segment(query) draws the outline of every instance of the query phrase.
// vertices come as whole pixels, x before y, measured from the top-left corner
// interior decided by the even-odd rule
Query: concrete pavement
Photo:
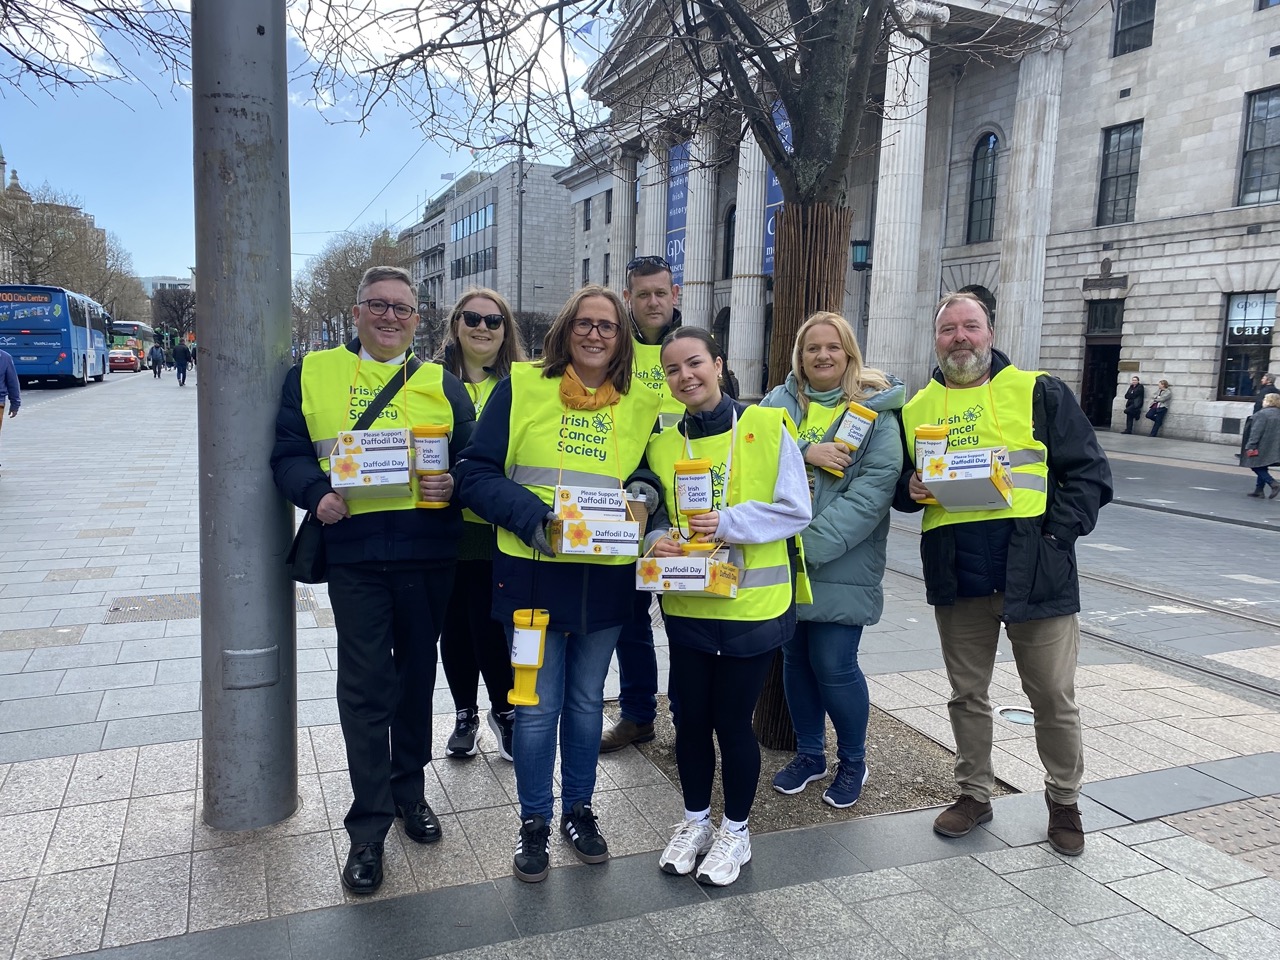
[[[945,841],[930,832],[931,811],[872,817],[754,837],[754,860],[731,889],[707,889],[657,871],[656,857],[681,809],[678,790],[637,750],[602,757],[597,808],[615,858],[602,868],[578,865],[556,839],[549,881],[533,888],[510,877],[510,852],[517,823],[513,775],[485,731],[481,756],[462,764],[438,759],[429,767],[427,797],[442,816],[447,839],[427,848],[388,836],[388,881],[373,901],[355,904],[338,883],[349,789],[333,697],[334,632],[324,588],[298,593],[299,813],[281,825],[241,835],[210,830],[200,819],[198,548],[195,453],[197,372],[186,387],[122,373],[82,390],[29,391],[21,416],[4,427],[0,487],[0,957],[51,957],[96,950],[101,957],[515,957],[519,956],[968,957],[1272,957],[1280,946],[1280,701],[1086,637],[1078,691],[1086,728],[1086,855],[1072,861],[1045,847],[1039,767],[1028,728],[997,721],[997,775],[1025,794],[997,800],[995,821],[961,841]],[[1196,519],[1235,505],[1251,479],[1225,447],[1107,434],[1118,479],[1118,500],[1092,539],[1120,550],[1081,550],[1082,566],[1119,576],[1134,542],[1152,542],[1176,569],[1146,578],[1242,609],[1266,609],[1273,585],[1241,581],[1238,546],[1266,550],[1272,505],[1244,499],[1232,525]],[[864,637],[862,655],[877,705],[948,746],[945,684],[929,609],[912,574],[909,518],[896,518],[885,618]],[[1279,639],[1266,627],[1241,632],[1227,650],[1195,643],[1229,628],[1210,612],[1162,613],[1116,587],[1097,587],[1081,621],[1201,659],[1231,655],[1254,677],[1280,676]],[[1003,705],[1024,703],[1007,651],[1000,659],[995,695]],[[441,674],[435,696],[437,746],[450,732],[452,706]],[[1154,482],[1169,495],[1140,496]],[[1173,500],[1174,513],[1145,499]]]

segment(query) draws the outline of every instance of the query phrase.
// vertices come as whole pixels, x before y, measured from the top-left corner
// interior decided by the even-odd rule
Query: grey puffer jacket
[[[1245,444],[1246,455],[1241,457],[1241,465],[1248,467],[1274,466],[1280,463],[1280,408],[1264,407],[1250,418],[1248,433]],[[1247,457],[1247,450],[1259,450],[1259,455],[1255,457]]]
[[[898,412],[906,402],[905,385],[890,375],[891,387],[859,402],[879,415],[842,479],[814,468],[813,519],[802,535],[805,559],[812,584],[814,603],[796,607],[799,620],[866,626],[878,622],[883,608],[882,580],[885,568],[890,506],[903,461]],[[798,425],[802,418],[797,383],[793,374],[761,400],[761,405],[785,408]],[[823,442],[831,442],[839,425],[838,418],[827,431]]]

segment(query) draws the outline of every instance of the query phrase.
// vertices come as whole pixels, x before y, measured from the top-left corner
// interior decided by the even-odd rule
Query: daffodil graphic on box
[[[926,468],[926,477],[933,479],[940,478],[946,470],[947,466],[945,458],[941,457],[935,457],[928,460]]]
[[[359,466],[353,456],[348,455],[338,459],[334,464],[333,468],[340,479],[347,480],[355,477],[359,471]]]
[[[570,520],[578,520],[583,518],[583,514],[576,503],[568,503],[560,508],[559,515],[561,519]]]
[[[572,524],[567,527],[567,534],[571,545],[575,547],[584,547],[590,540],[591,534],[585,522]]]
[[[647,584],[657,582],[661,576],[661,567],[655,560],[649,559],[641,561],[639,571],[642,582]]]

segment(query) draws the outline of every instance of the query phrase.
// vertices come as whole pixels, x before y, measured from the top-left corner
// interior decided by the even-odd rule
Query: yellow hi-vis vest
[[[686,410],[683,403],[676,399],[669,389],[661,362],[661,345],[648,344],[636,339],[633,343],[634,352],[633,377],[649,389],[660,394],[662,401],[660,412],[660,421],[663,429],[673,425],[680,420]]]
[[[693,457],[711,460],[714,502],[730,505],[751,501],[773,502],[778,470],[778,459],[783,429],[795,437],[795,428],[784,409],[750,406],[740,415],[736,427],[730,478],[725,476],[731,433],[690,440]],[[728,558],[741,569],[737,596],[731,599],[674,592],[662,594],[661,602],[664,613],[692,618],[743,621],[760,621],[783,615],[792,602],[792,575],[786,539],[763,544],[735,545]],[[674,463],[688,457],[684,438],[673,425],[649,441],[648,463],[663,482],[665,504],[674,525],[676,521]],[[723,490],[727,478],[729,490]]]
[[[639,465],[658,415],[660,399],[653,391],[633,388],[614,405],[594,411],[570,410],[559,397],[560,378],[546,378],[540,365],[521,363],[512,365],[510,431],[505,467],[507,477],[536,494],[551,512],[556,484],[618,490]],[[533,558],[533,551],[511,531],[498,527],[497,544],[502,552],[513,557]],[[634,556],[571,556],[542,557],[549,562],[588,562],[596,564],[634,564]]]
[[[341,432],[352,428],[364,410],[377,396],[389,380],[406,376],[403,365],[392,366],[372,360],[362,360],[344,346],[306,354],[301,371],[302,408],[316,455],[322,469],[328,474],[330,455]],[[411,429],[415,425],[444,424],[452,434],[453,410],[443,391],[443,368],[433,363],[424,363],[404,388],[386,404],[369,429]],[[417,498],[417,480],[411,469],[411,495],[407,497],[358,499],[347,502],[351,515],[379,511],[413,509]]]
[[[480,383],[464,382],[464,386],[472,400],[475,411],[476,420],[478,421],[483,409],[500,379],[495,376],[490,376]],[[468,508],[462,510],[464,521],[487,526],[487,522]]]
[[[1044,373],[1023,371],[1008,365],[985,384],[972,388],[950,389],[933,379],[906,404],[902,412],[902,420],[908,444],[908,454],[914,464],[914,430],[921,424],[948,425],[948,451],[1007,447],[1014,486],[1012,507],[1000,510],[981,510],[952,513],[939,506],[925,505],[922,531],[946,525],[1002,518],[1023,518],[1043,515],[1047,504],[1047,448],[1033,435],[1032,404],[1035,381]]]

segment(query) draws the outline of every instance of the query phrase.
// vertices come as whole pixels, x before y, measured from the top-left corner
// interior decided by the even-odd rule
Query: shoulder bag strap
[[[402,378],[393,377],[384,387],[362,414],[352,428],[354,430],[364,430],[368,429],[391,400],[423,364],[415,356],[410,356],[406,362],[406,375]]]

